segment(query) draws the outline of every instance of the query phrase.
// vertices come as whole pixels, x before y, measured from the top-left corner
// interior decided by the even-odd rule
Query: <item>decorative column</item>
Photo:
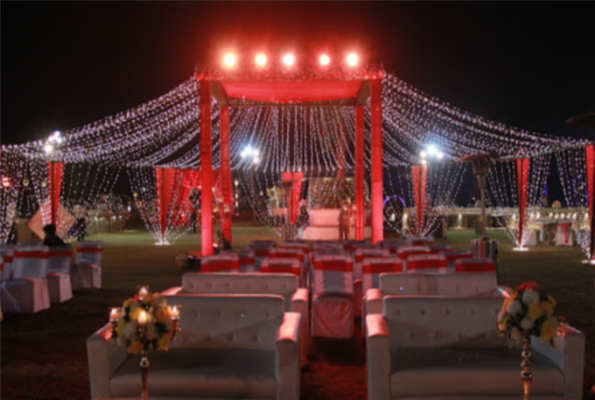
[[[211,81],[203,80],[200,83],[200,100],[201,122],[200,143],[201,165],[201,237],[202,245],[201,247],[203,256],[213,254],[213,230],[212,207],[213,198],[212,187],[212,148],[211,115],[212,88]]]
[[[595,188],[595,143],[586,146],[586,160],[587,172],[588,194],[588,201],[590,224],[590,262],[595,263]]]
[[[155,167],[158,204],[160,225],[161,241],[159,244],[164,245],[169,244],[166,239],[166,234],[168,218],[168,214],[174,179],[175,169],[171,168],[165,168]]]
[[[519,213],[518,238],[518,249],[523,249],[523,235],[525,216],[526,200],[530,160],[529,158],[517,158],[517,190]]]
[[[364,132],[364,106],[356,106],[355,109],[355,193],[356,219],[355,240],[364,240],[365,233],[364,194],[364,153],[365,149]]]
[[[58,213],[60,197],[61,193],[61,185],[63,169],[63,163],[61,163],[50,161],[48,165],[49,187],[50,209],[50,219],[51,223],[57,226],[58,221],[59,217]]]
[[[426,194],[427,174],[428,168],[426,164],[422,164],[421,166],[417,165],[412,166],[412,178],[415,201],[417,232],[417,236],[422,236],[423,232],[424,210]]]
[[[222,213],[222,226],[225,237],[231,242],[232,240],[231,223],[233,206],[232,181],[232,176],[230,166],[230,112],[228,106],[222,106],[220,109],[220,140],[221,162],[221,169],[220,174],[222,194],[224,201]]]
[[[372,186],[371,190],[372,212],[372,243],[375,244],[379,241],[383,240],[383,161],[382,138],[382,106],[381,99],[382,81],[379,79],[372,79],[370,83],[371,89],[371,178]]]

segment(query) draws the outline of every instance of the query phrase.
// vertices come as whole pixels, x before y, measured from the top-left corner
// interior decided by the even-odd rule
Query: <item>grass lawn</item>
[[[152,238],[147,232],[131,231],[114,234],[96,235],[89,240],[103,240],[105,244],[103,267],[103,289],[74,292],[74,299],[60,305],[53,305],[49,310],[28,316],[6,316],[1,325],[1,397],[6,400],[43,399],[69,400],[90,398],[85,339],[107,322],[108,307],[118,305],[126,298],[135,293],[137,285],[149,283],[152,291],[160,291],[181,284],[182,269],[173,265],[174,255],[199,248],[201,235],[189,235],[181,238],[174,246],[156,247]],[[595,296],[594,292],[595,268],[581,263],[584,257],[578,248],[536,247],[525,253],[512,253],[512,247],[502,231],[491,231],[489,235],[500,240],[500,257],[499,278],[500,284],[511,286],[530,280],[536,280],[558,300],[560,313],[567,318],[570,324],[584,332],[587,338],[585,390],[595,383]],[[341,399],[366,399],[364,346],[361,340],[352,341],[315,341],[316,352],[303,379],[302,398],[320,400]],[[253,239],[272,239],[277,238],[266,228],[248,225],[240,225],[233,228],[233,248],[240,249]],[[471,230],[449,231],[449,240],[456,248],[468,248],[470,240],[476,236]]]

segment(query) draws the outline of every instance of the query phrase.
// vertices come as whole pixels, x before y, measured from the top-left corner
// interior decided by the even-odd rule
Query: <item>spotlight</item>
[[[49,143],[44,146],[44,152],[48,155],[52,153],[54,149],[54,146],[51,144]]]
[[[294,64],[295,60],[295,57],[291,54],[286,54],[283,58],[282,60],[283,62],[286,66],[290,66]]]
[[[231,67],[235,65],[236,61],[236,59],[234,55],[230,53],[229,53],[225,55],[223,59],[223,62],[226,67]]]
[[[422,150],[420,153],[420,157],[423,159],[424,159],[428,156],[427,155],[426,151]]]
[[[438,160],[442,160],[444,156],[444,155],[445,154],[440,151],[438,151],[436,155],[436,157]]]
[[[267,60],[266,56],[265,55],[261,53],[262,54],[258,54],[255,59],[256,64],[260,66],[264,66],[266,64]]]
[[[348,65],[352,66],[352,67],[357,65],[358,61],[358,57],[357,54],[353,53],[352,53],[348,55],[346,60],[348,64]]]
[[[438,150],[436,146],[434,145],[429,145],[427,149],[428,154],[432,156],[436,155],[438,152]]]
[[[321,65],[325,66],[329,64],[330,62],[330,57],[325,54],[324,54],[320,56],[319,61]]]

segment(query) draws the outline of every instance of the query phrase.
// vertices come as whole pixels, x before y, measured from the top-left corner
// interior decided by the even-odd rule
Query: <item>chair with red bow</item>
[[[71,266],[70,274],[72,289],[77,290],[89,288],[101,288],[101,267],[103,251],[103,242],[99,241],[82,241],[77,244],[75,260],[75,264]]]
[[[461,259],[457,260],[454,264],[456,272],[492,272],[496,270],[496,267],[494,261],[489,259],[470,258],[472,259]]]
[[[473,254],[471,250],[445,250],[447,251],[442,251],[439,253],[444,255],[447,261],[447,265],[450,267],[454,267],[455,262],[460,259],[469,259],[474,257]]]
[[[224,254],[216,255],[204,256],[201,261],[200,273],[238,273],[240,270],[240,259],[238,254],[232,253],[222,253]]]
[[[17,245],[14,252],[13,269],[13,279],[2,280],[2,305],[4,312],[24,314],[33,313],[46,309],[50,307],[50,302],[47,279],[46,280],[49,252],[49,247],[38,245]]]
[[[408,235],[406,238],[407,244],[410,246],[426,246],[434,244],[434,239],[433,235],[423,236],[414,236]]]
[[[432,270],[443,269],[447,269],[447,261],[444,255],[438,254],[427,254],[425,255],[414,255],[407,258],[406,263],[406,270],[409,271],[422,270],[426,270],[430,269]]]
[[[269,254],[269,259],[294,259],[298,261],[299,266],[301,270],[299,277],[299,283],[300,287],[307,287],[307,280],[308,260],[307,256],[302,249],[298,248],[286,248],[282,247],[280,248],[276,248],[271,250]]]
[[[430,249],[426,246],[403,246],[398,248],[397,253],[396,252],[397,257],[403,260],[407,260],[409,256],[420,255],[425,255],[430,254]]]
[[[353,263],[351,257],[346,255],[327,255],[323,254],[313,256],[313,280],[312,284],[313,292],[311,316],[311,335],[314,337],[347,338],[353,337]]]
[[[72,290],[71,280],[70,276],[71,260],[73,253],[72,246],[69,244],[62,247],[54,247],[49,249],[48,269],[47,276],[49,290],[50,300],[53,303],[60,303],[69,300],[73,297]]]
[[[242,250],[237,253],[239,257],[240,263],[240,272],[244,272],[248,273],[252,272],[256,272],[255,257],[255,253],[251,250]]]
[[[427,245],[430,250],[431,254],[437,254],[452,250],[452,246],[450,244],[444,243],[434,243],[436,244]]]
[[[399,248],[405,246],[406,244],[407,243],[401,241],[395,240],[384,240],[377,242],[380,247],[380,248],[387,249],[389,250],[391,254],[396,255],[397,252]]]
[[[294,258],[270,258],[270,257],[263,260],[261,265],[260,272],[263,273],[281,273],[292,274],[298,278],[298,283],[301,278],[302,274],[302,268],[300,263],[298,259]]]

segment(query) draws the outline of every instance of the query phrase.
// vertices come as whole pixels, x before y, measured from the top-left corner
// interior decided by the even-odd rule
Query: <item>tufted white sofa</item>
[[[301,357],[302,366],[307,364],[309,332],[309,294],[308,289],[298,288],[298,278],[290,274],[243,273],[239,274],[217,273],[206,274],[196,273],[185,273],[182,279],[182,287],[171,289],[163,293],[170,295],[180,294],[185,295],[193,294],[208,295],[232,294],[237,295],[277,295],[283,297],[286,311],[290,311],[300,313],[302,326]]]
[[[460,273],[448,272],[444,273],[428,272],[400,273],[380,274],[378,289],[367,289],[363,302],[364,315],[375,313],[383,314],[383,299],[387,296],[393,295],[404,296],[432,296],[463,297],[492,296],[500,294],[497,282],[497,278],[495,272]]]
[[[300,376],[301,372],[299,360],[300,314],[285,311],[282,297],[270,295],[219,295],[181,295],[168,298],[168,303],[181,305],[180,331],[167,352],[150,351],[149,356],[150,368],[148,382],[148,389],[152,400],[187,399],[229,399],[233,398],[254,399],[298,400],[300,395]],[[111,330],[109,323],[87,340],[91,389],[91,398],[138,398],[141,390],[139,355],[131,356],[111,339]]]
[[[447,399],[451,400],[476,399],[522,399],[522,389],[519,377],[521,357],[519,349],[509,349],[505,339],[499,336],[496,330],[496,318],[502,304],[502,298],[494,297],[472,298],[418,297],[396,297],[390,296],[384,299],[384,314],[368,314],[366,321],[368,400],[409,399]],[[584,361],[584,335],[568,326],[562,326],[554,340],[554,348],[539,339],[533,337],[532,360],[533,380],[531,394],[536,397],[575,399],[581,398]]]

